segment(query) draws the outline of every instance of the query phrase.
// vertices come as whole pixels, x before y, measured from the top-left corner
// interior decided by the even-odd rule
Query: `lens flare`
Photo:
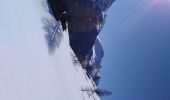
[[[153,5],[161,6],[165,6],[165,5],[170,7],[170,0],[152,0],[149,2]]]
[[[150,0],[149,2],[148,0],[148,4],[152,10],[153,8],[154,10],[155,11],[161,13],[159,12],[166,13],[170,10],[170,0]]]

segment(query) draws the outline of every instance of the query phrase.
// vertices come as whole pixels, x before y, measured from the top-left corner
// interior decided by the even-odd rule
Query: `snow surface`
[[[84,70],[82,69],[80,65],[74,65],[72,62],[72,58],[71,54],[74,54],[70,48],[69,44],[68,33],[64,31],[63,35],[62,40],[59,47],[55,51],[52,55],[49,54],[48,47],[45,38],[46,31],[43,28],[42,18],[46,17],[47,18],[51,17],[44,5],[47,2],[40,0],[1,0],[0,3],[0,46],[0,100],[101,100],[95,93],[86,92],[82,92],[81,89],[86,88],[96,88],[92,80],[87,77]]]

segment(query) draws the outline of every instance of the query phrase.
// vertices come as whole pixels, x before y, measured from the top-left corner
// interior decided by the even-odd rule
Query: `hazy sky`
[[[107,19],[103,30],[100,35],[101,40],[103,44],[105,51],[105,56],[102,63],[103,67],[102,80],[101,78],[100,86],[107,89],[111,90],[113,93],[113,95],[109,97],[104,97],[104,100],[170,100],[170,0],[117,0],[112,6],[109,10]]]

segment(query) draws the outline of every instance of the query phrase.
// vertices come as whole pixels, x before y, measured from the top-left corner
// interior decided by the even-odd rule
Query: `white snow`
[[[71,55],[72,51],[69,46],[68,33],[64,31],[62,42],[53,55],[49,55],[48,51],[48,47],[44,36],[46,34],[42,27],[43,27],[42,20],[43,17],[50,17],[46,10],[43,6],[44,1],[38,0],[1,0],[0,3],[0,64],[0,100],[101,100],[95,93],[91,95],[87,92],[82,92],[81,89],[84,88],[95,88],[93,81],[89,79],[86,75],[84,70],[82,69],[80,65],[77,66],[72,63],[72,59]]]

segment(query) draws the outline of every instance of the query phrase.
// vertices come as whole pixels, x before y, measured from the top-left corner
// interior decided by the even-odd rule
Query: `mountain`
[[[86,70],[89,77],[93,77],[92,78],[97,86],[99,82],[99,80],[101,77],[101,62],[104,55],[104,52],[101,44],[99,40],[99,38],[97,38],[98,35],[102,29],[105,22],[106,14],[107,10],[112,4],[115,0],[77,0],[79,1],[71,0],[48,0],[49,8],[51,9],[50,11],[56,20],[61,22],[63,30],[66,30],[68,27],[68,30],[70,46],[78,59],[83,67]]]
[[[47,5],[45,0],[43,3],[42,0],[5,0],[0,2],[0,11],[1,15],[0,22],[0,57],[0,100],[71,100],[100,100],[99,96],[95,92],[91,92],[96,89],[96,87],[93,81],[89,78],[87,76],[84,69],[82,69],[81,65],[75,65],[73,62],[73,58],[75,56],[69,44],[69,38],[68,31],[63,31],[61,28],[61,23],[54,21],[54,18],[49,14]],[[87,92],[87,88],[91,90]]]
[[[49,1],[49,5],[51,8],[55,19],[61,21],[63,28],[64,31],[67,23],[68,27],[68,29],[70,45],[76,55],[81,63],[86,59],[86,57],[92,48],[94,44],[96,39],[102,28],[105,21],[106,13],[107,10],[111,5],[114,1],[115,0],[81,0],[77,1],[73,0],[47,0]]]
[[[103,1],[104,0],[93,1],[89,0],[90,4],[86,1],[82,0],[84,2],[73,3],[73,0],[68,1],[64,0],[60,1],[54,0],[58,2],[53,5],[49,2],[40,0],[14,0],[12,1],[8,0],[0,1],[0,14],[1,12],[0,24],[1,28],[0,33],[0,61],[0,100],[70,100],[70,98],[73,100],[100,100],[100,96],[104,95],[111,94],[110,92],[100,89],[98,89],[98,85],[101,74],[101,61],[104,55],[104,52],[100,41],[98,37],[97,37],[101,30],[104,23],[105,17],[105,12],[108,7],[110,7],[113,0],[109,0]],[[56,6],[55,4],[65,4]]]

